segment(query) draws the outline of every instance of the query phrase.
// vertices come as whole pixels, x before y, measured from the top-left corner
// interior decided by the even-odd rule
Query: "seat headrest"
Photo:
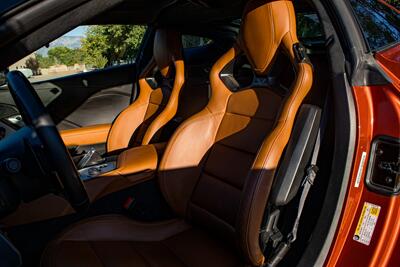
[[[182,59],[182,46],[181,35],[177,32],[172,30],[162,29],[158,29],[155,34],[153,51],[154,59],[162,75],[166,78],[170,73],[170,67],[173,62]]]
[[[255,72],[258,75],[263,75],[267,73],[276,54],[277,50],[280,46],[287,52],[292,61],[294,60],[293,45],[298,42],[296,31],[296,19],[293,5],[291,1],[283,0],[251,0],[247,5],[244,12],[239,38],[239,42]]]

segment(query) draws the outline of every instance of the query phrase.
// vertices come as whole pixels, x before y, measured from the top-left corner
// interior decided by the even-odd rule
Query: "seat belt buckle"
[[[124,201],[122,206],[123,208],[123,210],[128,217],[135,218],[141,217],[142,218],[146,213],[146,211],[141,204],[141,203],[139,200],[132,196],[128,196],[125,201]]]
[[[123,204],[123,207],[126,211],[131,212],[132,212],[136,205],[136,201],[133,197],[129,196],[125,201]]]
[[[268,243],[272,242],[272,247],[275,248],[283,238],[283,236],[277,226],[280,214],[280,210],[277,209],[272,212],[269,215],[264,227],[260,232],[261,240],[265,247],[266,247]]]
[[[270,240],[272,243],[272,247],[275,248],[277,247],[282,240],[283,239],[283,235],[278,228],[277,231],[276,231],[270,236]]]
[[[270,257],[268,259],[265,265],[267,267],[273,267],[277,266],[282,259],[283,259],[290,249],[290,243],[288,242],[281,242]]]

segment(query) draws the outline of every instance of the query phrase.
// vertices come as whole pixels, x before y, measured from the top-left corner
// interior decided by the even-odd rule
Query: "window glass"
[[[400,1],[396,0],[350,0],[351,5],[360,24],[367,42],[372,50],[376,50],[400,41],[400,13],[399,9]]]
[[[20,70],[32,82],[42,81],[69,75],[93,70],[121,64],[132,63],[135,58],[142,40],[146,27],[134,25],[94,25],[92,26],[80,26],[55,40],[47,46],[41,48],[24,58],[9,67],[10,70]]]
[[[316,38],[324,37],[322,25],[317,14],[315,13],[298,13],[296,14],[297,24],[297,34],[299,39]]]
[[[212,40],[205,37],[196,36],[190,35],[183,35],[182,38],[182,44],[183,48],[191,48],[203,46],[211,43],[212,41]]]

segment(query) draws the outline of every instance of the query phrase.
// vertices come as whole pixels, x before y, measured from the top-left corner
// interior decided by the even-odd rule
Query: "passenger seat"
[[[181,35],[175,31],[163,29],[157,29],[154,39],[154,44],[153,57],[139,77],[139,90],[137,99],[118,115],[112,124],[97,125],[62,131],[61,135],[66,146],[82,146],[106,143],[106,152],[109,153],[118,151],[129,147],[149,144],[157,139],[163,126],[173,119],[177,111],[180,92],[185,81],[184,66],[182,55],[182,46]],[[154,73],[160,73],[161,79],[154,79]]]

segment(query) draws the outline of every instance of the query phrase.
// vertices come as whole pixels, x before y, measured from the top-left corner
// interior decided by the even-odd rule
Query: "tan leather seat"
[[[240,266],[261,266],[265,260],[259,241],[259,232],[276,168],[290,136],[296,114],[312,83],[312,68],[297,48],[298,42],[296,35],[295,14],[291,1],[265,1],[255,0],[248,4],[242,22],[239,44],[232,48],[215,63],[210,74],[212,96],[206,108],[183,123],[169,141],[158,170],[159,185],[165,198],[179,219],[173,221],[150,223],[141,223],[118,216],[96,217],[77,224],[68,229],[48,246],[43,257],[43,266]],[[236,58],[245,53],[257,77],[265,77],[272,65],[278,50],[285,52],[296,70],[296,77],[289,91],[284,94],[277,88],[253,86],[232,91],[224,82],[221,75]]]
[[[174,31],[163,29],[158,29],[155,34],[153,55],[152,59],[139,78],[139,92],[138,97],[133,103],[120,113],[111,125],[98,125],[62,131],[61,135],[64,141],[67,146],[81,145],[87,145],[106,142],[107,152],[115,151],[132,146],[145,145],[150,143],[153,138],[156,139],[160,129],[168,123],[175,115],[177,111],[179,100],[179,95],[184,83],[184,63],[182,57],[182,50],[181,35]],[[147,80],[152,76],[155,69],[159,70],[163,78],[161,82],[155,86]]]

